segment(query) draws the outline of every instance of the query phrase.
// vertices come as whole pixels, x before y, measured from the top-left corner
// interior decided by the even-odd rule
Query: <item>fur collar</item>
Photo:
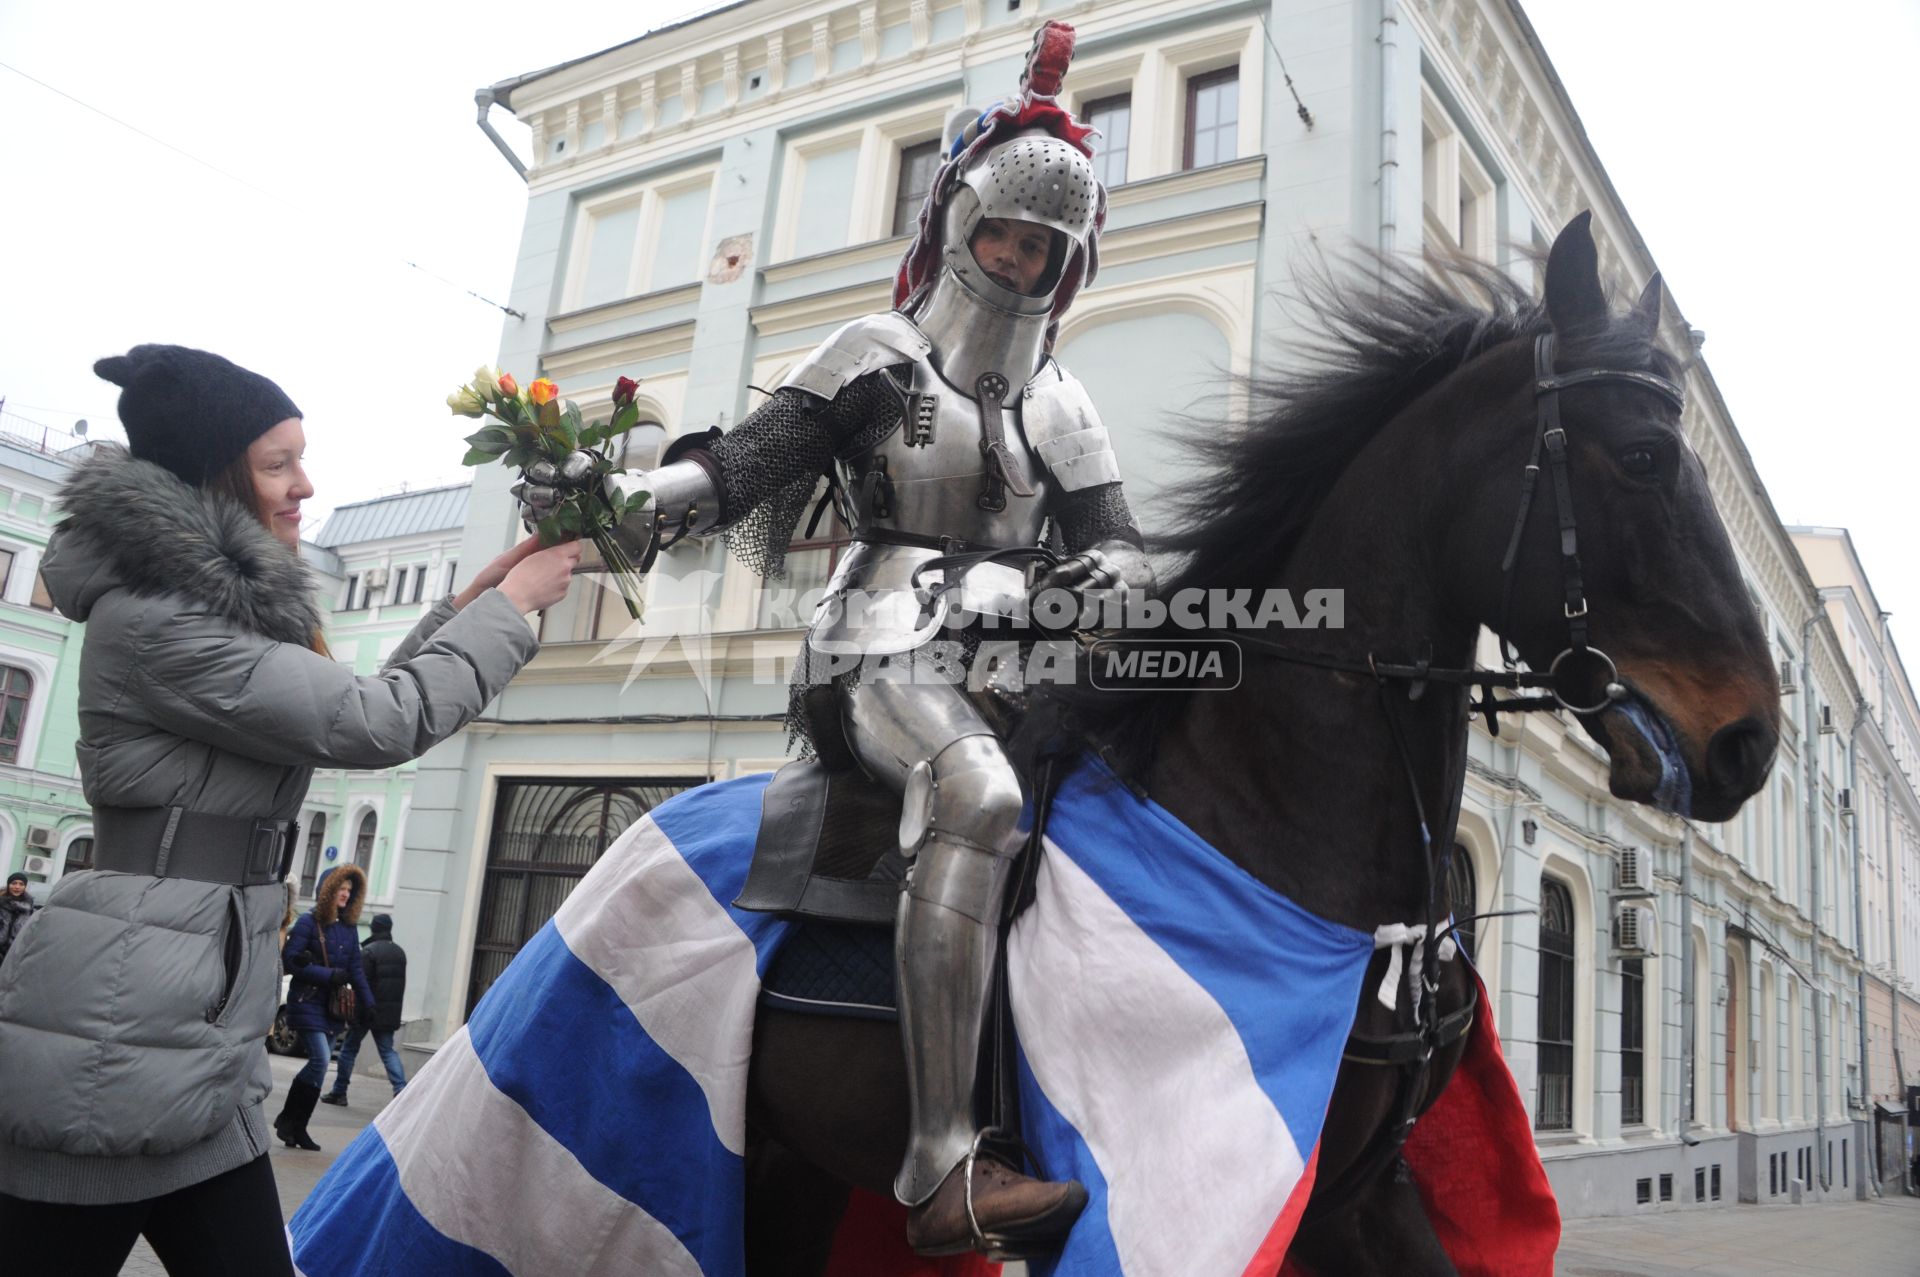
[[[359,866],[350,863],[335,867],[324,875],[316,891],[314,912],[318,923],[324,926],[338,921],[353,925],[358,923],[366,895],[366,874]],[[345,909],[335,910],[334,895],[344,881],[353,889]]]
[[[82,622],[99,596],[118,586],[144,597],[177,594],[208,607],[247,631],[307,647],[320,629],[320,616],[307,566],[236,501],[226,495],[194,488],[158,465],[143,461],[116,447],[102,446],[75,470],[60,495],[66,517],[56,530],[44,565],[48,587],[63,614]]]

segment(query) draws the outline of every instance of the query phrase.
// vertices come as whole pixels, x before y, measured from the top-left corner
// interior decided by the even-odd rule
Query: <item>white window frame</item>
[[[1422,197],[1423,219],[1427,235],[1479,261],[1495,262],[1498,246],[1497,184],[1465,140],[1462,129],[1429,88],[1423,85],[1421,96],[1422,128]],[[1470,193],[1472,225],[1462,228],[1459,196],[1463,187]]]
[[[700,238],[703,246],[712,242],[717,164],[707,163],[577,200],[574,210],[574,229],[562,296],[563,313],[587,308],[582,297],[595,227],[604,215],[632,206],[640,208],[623,295],[593,304],[600,305],[626,300],[652,292],[656,253],[651,250],[660,234],[664,202],[703,185],[709,194]]]
[[[850,199],[848,231],[843,249],[892,238],[891,219],[898,192],[901,149],[939,138],[947,115],[959,104],[957,99],[946,99],[933,104],[923,103],[899,109],[861,122],[797,135],[787,140],[783,155],[770,263],[794,260],[809,160],[856,145],[858,149],[852,191],[866,194]]]
[[[26,770],[36,770],[40,735],[45,721],[56,672],[56,664],[43,656],[16,648],[0,649],[0,665],[13,665],[27,672],[34,684],[23,721],[16,752],[16,762],[0,763],[0,767],[14,767]]]

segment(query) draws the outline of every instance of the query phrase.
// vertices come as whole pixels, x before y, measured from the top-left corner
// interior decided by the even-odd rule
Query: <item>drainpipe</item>
[[[477,110],[477,122],[481,130],[502,154],[523,182],[527,176],[527,168],[505,140],[491,125],[489,117],[490,110],[497,102],[497,86],[476,89],[475,98]]]
[[[1894,1094],[1901,1117],[1901,1172],[1903,1192],[1911,1194],[1915,1191],[1911,1160],[1907,1155],[1909,1136],[1904,1061],[1900,1046],[1899,947],[1899,911],[1900,901],[1899,866],[1894,853],[1894,777],[1890,771],[1887,775],[1883,803],[1883,844],[1887,856],[1888,878],[1888,926],[1890,969],[1889,983],[1891,1044],[1894,1066]],[[1878,672],[1881,712],[1881,732],[1884,740],[1887,699],[1887,664],[1883,658]],[[1883,633],[1887,613],[1881,613]]]
[[[1846,817],[1854,881],[1854,938],[1856,959],[1859,965],[1856,975],[1856,1000],[1858,1023],[1861,1095],[1859,1100],[1869,1113],[1869,1136],[1872,1131],[1872,1113],[1870,1059],[1868,1050],[1867,1005],[1865,977],[1863,864],[1859,831],[1860,792],[1858,788],[1857,737],[1869,709],[1864,696],[1857,696],[1847,747],[1847,788],[1854,808]],[[1877,1173],[1864,1177],[1871,1183],[1875,1197],[1880,1195]]]
[[[1823,1194],[1830,1188],[1824,1133],[1826,1094],[1824,1038],[1822,1020],[1823,1003],[1820,978],[1821,874],[1819,859],[1819,783],[1818,766],[1819,737],[1812,655],[1813,632],[1823,615],[1821,599],[1816,597],[1814,609],[1803,626],[1801,637],[1803,708],[1804,793],[1813,926],[1809,973],[1812,993],[1816,1102],[1816,1174]]]
[[[1696,1011],[1695,962],[1691,924],[1692,917],[1691,866],[1694,830],[1690,821],[1682,821],[1680,882],[1682,1063],[1681,1109],[1676,1128],[1683,1143],[1691,1148],[1700,1141],[1690,1133],[1697,1108]]]
[[[1398,98],[1397,83],[1397,0],[1381,0],[1381,15],[1378,41],[1381,55],[1381,108],[1382,112],[1381,155],[1379,171],[1380,207],[1379,251],[1383,258],[1390,258],[1396,249],[1397,123]]]

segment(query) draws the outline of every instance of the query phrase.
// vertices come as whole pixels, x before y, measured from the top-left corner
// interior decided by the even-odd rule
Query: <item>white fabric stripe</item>
[[[1223,1010],[1074,863],[1049,841],[1041,864],[1036,902],[1015,926],[1009,945],[1011,995],[1019,1038],[1040,1088],[1086,1143],[1108,1184],[1107,1222],[1125,1273],[1131,1277],[1240,1277],[1277,1218],[1304,1169],[1302,1156],[1277,1109],[1257,1084],[1245,1048]]]
[[[656,824],[642,820],[615,841],[553,918],[570,951],[609,983],[650,1038],[692,1075],[705,1094],[716,1136],[728,1150],[744,1156],[744,1108],[758,980],[754,947]]]
[[[543,1277],[561,1269],[584,1276],[644,1273],[661,1277],[701,1277],[698,1263],[668,1228],[597,1180],[514,1101],[492,1085],[463,1028],[436,1052],[430,1068],[375,1117],[374,1124],[397,1165],[399,1181],[412,1205],[439,1233],[493,1256],[512,1273]]]

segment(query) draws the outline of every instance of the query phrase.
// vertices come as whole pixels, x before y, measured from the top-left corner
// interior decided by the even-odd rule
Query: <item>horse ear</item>
[[[1656,338],[1663,310],[1664,296],[1663,280],[1659,272],[1655,272],[1649,279],[1630,314],[1630,322],[1642,331],[1646,339],[1651,342]]]
[[[1545,287],[1545,302],[1553,328],[1563,336],[1573,330],[1602,326],[1608,318],[1606,301],[1598,273],[1598,255],[1591,231],[1591,211],[1583,211],[1568,223],[1555,240],[1548,257]]]

